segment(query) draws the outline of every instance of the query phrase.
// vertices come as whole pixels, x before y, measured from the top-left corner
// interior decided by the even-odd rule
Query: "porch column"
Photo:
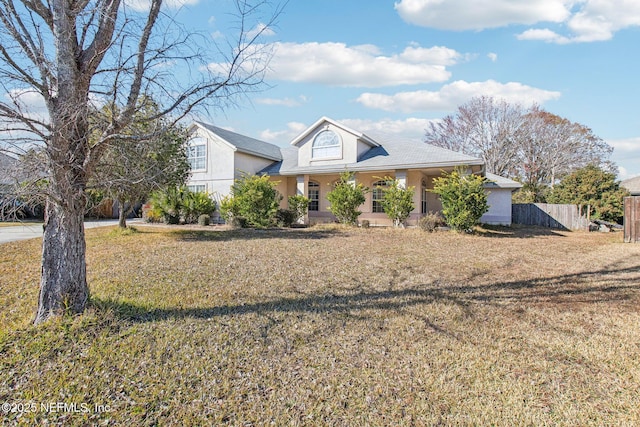
[[[296,195],[301,195],[307,197],[308,179],[308,175],[298,175],[296,178]],[[299,224],[308,224],[308,210],[307,213],[301,218],[298,221]]]
[[[407,187],[408,179],[408,172],[405,170],[400,170],[395,172],[395,178],[398,182],[400,187],[404,189],[408,188]]]

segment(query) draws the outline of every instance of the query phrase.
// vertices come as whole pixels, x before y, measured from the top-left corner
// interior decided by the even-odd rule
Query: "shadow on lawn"
[[[515,224],[509,227],[503,226],[494,226],[484,225],[475,231],[475,234],[485,237],[500,238],[533,238],[542,236],[567,237],[562,233],[567,233],[571,231],[563,231],[544,227],[534,226],[524,226]]]
[[[302,297],[287,297],[266,301],[207,307],[185,308],[156,308],[110,299],[92,298],[92,304],[99,309],[113,310],[116,316],[128,321],[145,322],[187,318],[208,319],[223,316],[235,316],[248,314],[291,313],[343,313],[357,316],[365,310],[379,310],[400,313],[411,307],[436,302],[454,304],[462,308],[468,315],[472,315],[472,307],[480,305],[508,307],[512,303],[559,305],[584,304],[604,302],[629,301],[636,304],[640,294],[640,267],[635,265],[624,269],[607,269],[527,280],[474,285],[451,285],[435,282],[397,290],[371,291],[360,289],[355,292],[341,294],[309,295]]]
[[[315,229],[299,228],[278,228],[256,229],[245,228],[247,229],[217,230],[189,230],[187,229],[171,231],[179,241],[222,241],[245,240],[274,239],[274,238],[285,239],[296,239],[313,240],[334,237],[344,234],[346,232],[338,228]]]

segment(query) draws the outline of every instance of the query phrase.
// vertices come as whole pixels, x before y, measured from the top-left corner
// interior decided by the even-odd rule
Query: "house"
[[[366,135],[324,116],[294,139],[286,149],[207,124],[195,122],[190,129],[192,135],[188,155],[193,171],[187,186],[193,191],[204,191],[214,194],[218,201],[228,194],[233,181],[244,173],[269,175],[283,196],[282,207],[286,207],[288,195],[303,194],[310,199],[309,212],[305,219],[307,223],[331,222],[335,219],[331,213],[326,195],[345,170],[356,172],[355,180],[374,190],[367,194],[365,203],[359,208],[362,212],[359,220],[368,220],[371,225],[391,225],[391,221],[384,213],[381,202],[385,177],[393,177],[403,185],[415,188],[414,201],[415,208],[407,222],[414,225],[422,215],[430,211],[440,211],[442,207],[437,195],[431,192],[435,178],[458,167],[464,167],[470,173],[485,175],[491,180],[486,184],[490,209],[480,220],[486,224],[511,225],[511,194],[521,184],[508,179],[485,173],[483,160],[478,158],[420,142],[403,140],[383,135]]]
[[[639,176],[632,178],[622,181],[620,185],[624,188],[628,190],[632,196],[640,196],[640,176]]]

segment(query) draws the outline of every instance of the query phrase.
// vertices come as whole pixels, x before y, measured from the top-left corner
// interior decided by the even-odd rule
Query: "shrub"
[[[210,219],[211,219],[209,214],[200,214],[198,218],[198,225],[202,226],[206,226],[210,225]]]
[[[206,193],[202,192],[194,192],[186,191],[183,195],[183,207],[182,205],[181,213],[186,223],[192,223],[199,222],[199,217],[203,215],[210,216],[215,211],[216,207],[215,201]]]
[[[278,226],[283,227],[291,227],[297,220],[296,213],[289,209],[279,209],[276,213],[276,222]]]
[[[292,224],[297,222],[307,214],[308,208],[310,201],[307,197],[297,194],[299,195],[289,196],[288,199],[289,209],[294,217]]]
[[[454,230],[470,232],[475,224],[476,225],[483,214],[488,210],[487,195],[483,187],[485,179],[483,177],[471,174],[465,174],[464,169],[457,168],[450,173],[446,173],[441,177],[434,179],[434,187],[433,192],[439,195],[443,208],[442,212],[448,225]]]
[[[419,228],[423,230],[428,232],[432,232],[436,230],[440,226],[444,225],[444,220],[441,215],[437,212],[433,212],[429,212],[419,219],[418,224]]]
[[[244,174],[241,178],[235,180],[231,188],[230,195],[223,199],[220,206],[220,211],[225,220],[234,224],[242,226],[265,227],[273,225],[275,221],[275,216],[279,207],[279,203],[282,197],[275,188],[277,183],[270,181],[269,176],[265,175],[260,176]]]
[[[341,175],[333,190],[326,195],[331,205],[330,209],[340,223],[353,225],[357,224],[358,216],[362,213],[356,209],[365,202],[365,194],[370,190],[361,183],[356,184],[352,183],[354,172],[345,171]]]
[[[168,224],[178,224],[180,219],[181,211],[183,208],[184,193],[189,190],[184,187],[169,187],[163,190],[154,191],[151,196],[151,203],[156,215],[162,217],[163,221]]]
[[[415,207],[413,202],[414,192],[414,187],[405,188],[401,186],[398,180],[388,177],[383,178],[387,184],[383,189],[383,196],[382,205],[385,213],[393,222],[394,227],[398,227],[403,226],[406,220]]]

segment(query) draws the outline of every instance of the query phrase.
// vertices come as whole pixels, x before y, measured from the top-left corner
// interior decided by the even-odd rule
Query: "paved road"
[[[23,240],[34,238],[42,237],[43,232],[42,223],[25,223],[25,225],[5,227],[0,227],[0,244],[14,241]],[[88,221],[85,222],[85,229],[93,228],[97,227],[115,225],[119,224],[117,219],[110,220]],[[129,219],[127,223],[132,222]]]

